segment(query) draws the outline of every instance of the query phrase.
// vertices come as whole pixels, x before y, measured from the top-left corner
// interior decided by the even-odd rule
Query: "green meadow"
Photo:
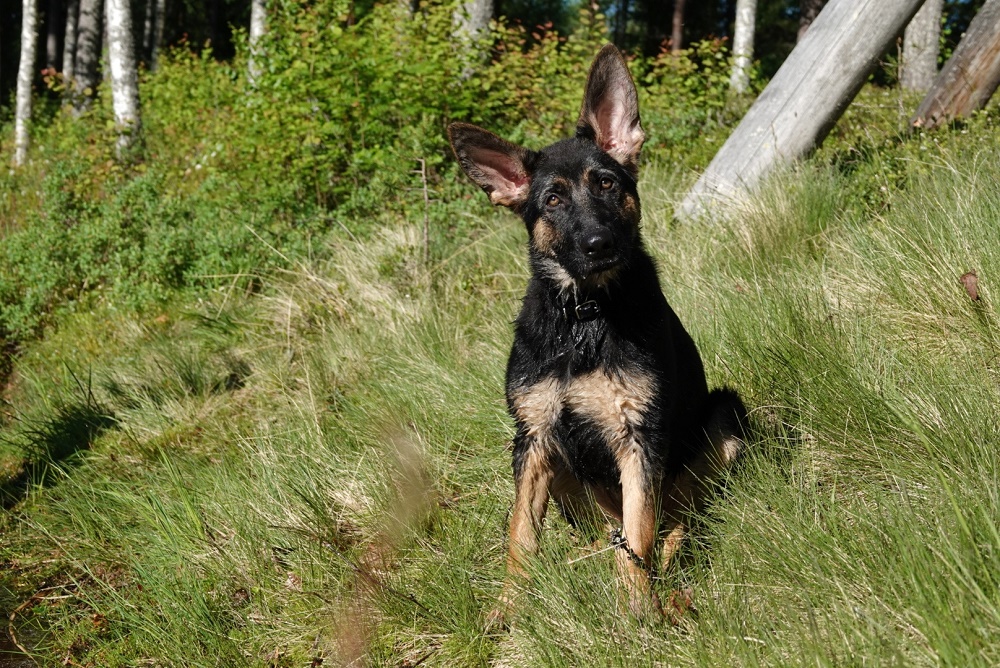
[[[661,595],[690,588],[694,607],[674,626],[631,619],[618,594],[612,553],[583,539],[552,511],[509,631],[485,629],[503,580],[506,524],[513,497],[503,372],[527,271],[524,225],[462,181],[442,150],[430,183],[412,174],[413,161],[378,163],[398,180],[366,181],[365,199],[333,205],[315,194],[316,153],[305,165],[263,154],[294,172],[290,185],[225,153],[232,144],[192,138],[200,110],[157,103],[186,77],[227,76],[221,65],[180,56],[145,83],[149,157],[139,166],[115,167],[94,147],[63,163],[56,160],[104,132],[102,109],[80,122],[54,111],[33,167],[0,177],[2,329],[6,361],[0,420],[0,613],[19,644],[42,666],[992,666],[1000,656],[1000,338],[994,279],[1000,275],[1000,153],[995,106],[967,122],[931,135],[907,135],[898,91],[870,86],[810,161],[776,175],[744,206],[713,222],[676,224],[672,211],[738,117],[730,104],[689,136],[666,136],[667,112],[653,109],[646,122],[654,138],[640,178],[645,240],[660,266],[663,290],[700,347],[710,384],[735,387],[750,409],[753,432],[743,458],[714,492],[677,559],[654,583]],[[236,132],[222,121],[249,112],[235,91],[213,133]],[[577,99],[589,58],[581,57],[568,98]],[[522,126],[507,135],[538,147],[538,138]],[[443,124],[427,124],[435,146],[442,148]],[[184,164],[200,140],[202,169]]]

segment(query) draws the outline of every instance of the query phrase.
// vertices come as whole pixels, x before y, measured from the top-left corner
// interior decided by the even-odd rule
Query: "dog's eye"
[[[609,190],[614,186],[615,182],[611,178],[607,177],[603,177],[600,181],[600,186],[602,190]]]
[[[547,206],[554,207],[560,204],[562,200],[558,196],[554,194],[550,194],[546,201]]]

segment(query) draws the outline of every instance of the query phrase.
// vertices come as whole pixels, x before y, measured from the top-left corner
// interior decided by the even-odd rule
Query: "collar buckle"
[[[577,320],[585,322],[596,319],[601,313],[598,303],[594,300],[588,300],[575,306],[574,311]]]

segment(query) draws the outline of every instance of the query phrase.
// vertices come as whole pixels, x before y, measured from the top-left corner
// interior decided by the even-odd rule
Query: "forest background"
[[[138,142],[123,153],[106,76],[78,91],[63,76],[67,3],[42,3],[27,161],[0,173],[0,497],[0,611],[7,622],[0,665],[19,665],[29,654],[41,665],[845,665],[989,665],[1000,650],[1000,474],[995,453],[999,346],[990,288],[1000,246],[1000,154],[994,106],[931,134],[908,124],[921,93],[900,87],[900,48],[891,49],[828,139],[806,163],[777,174],[728,222],[678,225],[671,211],[794,46],[809,3],[760,1],[750,91],[734,95],[730,83],[735,2],[597,4],[499,2],[488,30],[461,28],[471,13],[451,4],[276,2],[267,7],[267,29],[250,50],[247,2],[165,3],[157,32],[158,3],[131,5],[141,118]],[[483,623],[502,581],[504,524],[511,495],[501,368],[526,273],[522,228],[461,179],[443,131],[449,121],[471,121],[533,148],[571,133],[592,55],[610,39],[627,51],[647,131],[642,184],[646,237],[662,268],[666,293],[702,348],[711,382],[739,387],[751,409],[756,433],[747,457],[703,517],[679,564],[660,576],[661,591],[691,590],[697,610],[675,627],[644,627],[619,609],[610,557],[555,520],[511,634],[486,632]],[[0,28],[0,156],[14,156],[14,94],[21,13],[5,3]],[[942,5],[938,63],[945,62],[982,2],[950,0]],[[678,5],[684,13],[680,38],[672,32]]]

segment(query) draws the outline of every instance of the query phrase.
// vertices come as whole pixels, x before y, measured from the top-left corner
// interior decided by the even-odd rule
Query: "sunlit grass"
[[[22,357],[8,446],[32,453],[33,426],[53,417],[52,407],[93,402],[115,418],[54,477],[27,489],[0,537],[7,610],[37,594],[14,621],[45,629],[35,649],[48,664],[67,656],[84,665],[307,665],[322,658],[325,664],[459,666],[992,665],[1000,652],[1000,466],[996,455],[1000,360],[992,281],[1000,272],[1000,151],[993,145],[940,150],[885,208],[859,205],[849,176],[815,165],[779,177],[730,222],[716,226],[675,226],[669,213],[688,176],[656,164],[646,167],[643,195],[646,242],[660,263],[664,290],[701,348],[711,383],[737,387],[751,409],[755,433],[746,455],[697,524],[677,563],[656,583],[662,596],[690,587],[697,610],[675,626],[642,625],[623,612],[611,557],[553,516],[509,633],[486,632],[484,623],[502,582],[506,520],[512,497],[502,371],[526,273],[522,224],[501,212],[485,214],[472,238],[424,266],[419,228],[402,222],[363,243],[340,238],[334,259],[275,275],[258,295],[221,294],[211,303],[175,305],[161,316],[76,316]],[[959,277],[977,273],[979,300],[973,301]],[[81,395],[72,378],[89,378]]]

